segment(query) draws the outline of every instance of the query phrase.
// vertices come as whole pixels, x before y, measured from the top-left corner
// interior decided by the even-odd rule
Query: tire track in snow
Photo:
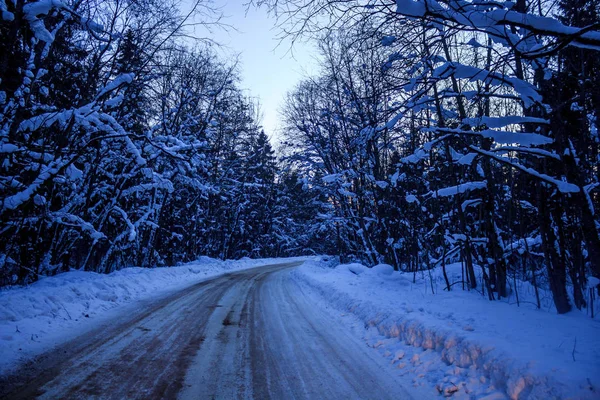
[[[288,269],[301,263],[286,263],[232,273],[193,286],[154,303],[139,312],[122,318],[41,357],[29,372],[0,381],[0,389],[7,398],[52,398],[145,399],[149,398],[220,399],[411,399],[410,395],[382,359],[322,308],[322,304],[304,291],[290,275]]]
[[[174,398],[182,388],[186,370],[204,340],[204,328],[211,315],[220,307],[216,307],[223,296],[240,282],[246,282],[254,276],[292,266],[297,264],[280,264],[232,273],[199,283],[160,300],[135,314],[122,317],[37,358],[9,377],[0,377],[0,397],[13,399],[48,398],[95,398],[112,399],[135,398]]]

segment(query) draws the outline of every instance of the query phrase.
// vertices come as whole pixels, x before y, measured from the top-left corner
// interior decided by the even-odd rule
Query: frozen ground
[[[290,261],[295,259],[245,259],[234,261],[222,261],[204,257],[196,261],[179,267],[149,269],[139,268],[128,268],[106,275],[89,272],[75,271],[64,273],[54,277],[46,277],[27,287],[15,287],[0,289],[0,372],[0,376],[35,356],[75,337],[118,315],[138,308],[141,301],[157,299],[202,281],[228,272],[240,270],[271,263]]]
[[[328,263],[313,259],[291,273],[302,285],[318,294],[324,302],[330,304],[350,318],[356,318],[364,324],[363,334],[367,344],[378,349],[401,374],[411,378],[414,387],[436,387],[440,394],[454,398],[517,399],[600,399],[600,321],[578,311],[559,316],[553,311],[548,293],[542,292],[542,310],[534,309],[532,288],[523,282],[517,282],[520,306],[516,306],[516,294],[514,290],[508,302],[491,302],[475,291],[462,291],[458,284],[448,294],[441,273],[411,275],[394,272],[384,265],[370,270],[359,264],[347,264],[331,268]],[[447,267],[451,282],[461,281],[461,265],[455,264]]]

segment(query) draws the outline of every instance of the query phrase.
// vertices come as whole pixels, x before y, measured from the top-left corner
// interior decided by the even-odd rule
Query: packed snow
[[[42,278],[33,284],[25,287],[9,287],[0,289],[0,372],[0,376],[5,374],[25,361],[77,336],[105,321],[122,313],[130,306],[135,306],[143,301],[156,298],[172,293],[199,282],[229,272],[258,266],[295,260],[294,258],[282,259],[247,259],[222,261],[206,257],[202,257],[196,261],[178,267],[144,268],[126,268],[106,275],[92,272],[72,271],[55,276]]]

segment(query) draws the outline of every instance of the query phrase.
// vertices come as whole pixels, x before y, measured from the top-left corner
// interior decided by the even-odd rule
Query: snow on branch
[[[535,103],[542,104],[542,97],[534,86],[527,82],[517,78],[475,67],[462,64],[455,62],[447,62],[433,70],[433,78],[438,78],[445,79],[453,76],[460,79],[467,79],[470,81],[480,81],[488,83],[495,86],[508,86],[513,88],[520,96],[525,107],[532,107]]]
[[[123,209],[117,206],[114,206],[113,209],[121,215],[123,219],[126,223],[129,229],[129,232],[128,239],[130,242],[135,240],[137,236],[137,231],[135,225],[132,223],[127,214]]]
[[[130,84],[133,80],[136,74],[132,73],[125,73],[118,76],[101,89],[96,96],[97,101],[101,96],[114,90],[125,84]]]
[[[498,153],[502,153],[517,152],[529,154],[540,157],[547,157],[552,158],[558,161],[562,161],[559,155],[553,152],[537,148],[526,147],[518,146],[502,146],[498,147],[492,149],[491,151]]]
[[[19,132],[33,132],[43,127],[48,128],[56,124],[63,130],[74,129],[80,129],[91,132],[105,132],[111,137],[120,137],[125,143],[128,150],[135,158],[137,165],[145,165],[146,161],[142,156],[140,151],[132,141],[130,136],[116,120],[108,114],[101,111],[94,103],[90,103],[81,107],[57,112],[45,113],[32,117],[21,122],[18,129]]]
[[[13,21],[14,19],[14,14],[8,11],[5,0],[0,0],[0,17],[5,21]]]
[[[503,131],[490,129],[486,129],[479,131],[468,131],[460,129],[440,128],[424,128],[423,131],[458,134],[469,135],[479,135],[493,140],[498,143],[509,144],[513,144],[515,143],[523,146],[538,145],[547,145],[554,141],[550,138],[539,134],[531,133],[522,133],[510,131]]]
[[[522,124],[526,123],[541,124],[549,124],[548,120],[540,118],[520,116],[508,115],[510,116],[496,117],[490,117],[468,118],[464,118],[462,121],[463,124],[473,126],[480,126],[484,125],[490,128],[501,128],[510,125]]]
[[[518,27],[535,34],[567,41],[571,45],[582,47],[600,49],[600,32],[594,26],[579,28],[564,25],[555,18],[539,16],[515,11],[510,9],[514,3],[490,3],[483,6],[479,2],[455,1],[439,2],[435,0],[396,0],[397,8],[396,13],[409,17],[426,19],[431,18],[436,18],[487,33],[494,37],[497,41],[517,47],[521,52],[538,51],[534,44],[524,41],[520,41],[519,37],[512,33],[510,28]]]
[[[2,210],[13,210],[30,199],[36,192],[41,185],[58,173],[63,166],[67,164],[67,162],[62,162],[60,159],[47,166],[42,167],[41,171],[37,178],[25,189],[11,196],[5,198],[2,203]]]
[[[160,179],[153,183],[143,184],[139,184],[123,190],[122,195],[124,197],[126,197],[136,193],[145,192],[149,191],[152,189],[163,189],[170,193],[174,192],[174,187],[172,182],[164,179]]]
[[[546,174],[540,173],[531,168],[523,166],[522,164],[504,157],[498,155],[490,151],[487,151],[472,145],[468,147],[477,153],[488,156],[499,162],[503,163],[537,178],[553,185],[562,193],[576,193],[580,192],[580,188],[577,185],[554,178]]]
[[[67,7],[59,0],[40,0],[40,1],[28,3],[23,6],[23,11],[24,17],[28,22],[32,31],[37,39],[44,42],[50,43],[54,41],[54,36],[51,32],[47,30],[43,20],[38,17],[41,15],[46,16],[52,9],[61,9]]]
[[[440,197],[448,197],[453,196],[464,193],[474,190],[484,189],[487,185],[487,181],[475,181],[473,182],[469,182],[436,190],[432,195],[433,198]]]
[[[59,0],[38,0],[40,1],[29,2],[23,6],[23,12],[24,18],[28,23],[36,38],[42,42],[51,43],[54,41],[56,32],[50,32],[44,24],[43,17],[49,15],[52,10],[64,10],[75,17],[79,24],[94,36],[97,40],[103,40],[97,36],[97,32],[104,32],[104,27],[90,19],[83,17]],[[0,0],[0,10],[2,13],[2,19],[6,21],[10,21],[14,20],[14,15],[7,11],[5,0]]]
[[[61,211],[57,212],[53,212],[49,213],[49,217],[51,218],[53,222],[65,225],[76,226],[80,228],[83,231],[89,234],[91,238],[95,241],[102,239],[107,237],[103,233],[99,232],[94,228],[92,224],[73,214]]]

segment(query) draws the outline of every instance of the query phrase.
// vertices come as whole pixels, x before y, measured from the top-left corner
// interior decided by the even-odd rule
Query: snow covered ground
[[[537,310],[532,303],[532,288],[522,281],[517,284],[520,306],[516,306],[516,293],[506,302],[491,302],[475,291],[463,291],[458,284],[448,294],[441,273],[417,274],[413,284],[413,275],[394,272],[388,265],[370,269],[358,264],[345,264],[332,268],[331,262],[311,260],[291,273],[296,279],[350,319],[357,319],[365,325],[364,337],[368,345],[377,348],[401,374],[412,378],[415,387],[436,387],[440,394],[454,398],[517,399],[547,399],[558,398],[589,399],[600,399],[600,321],[577,311],[564,315],[557,315],[551,306],[551,298],[542,291],[543,310]],[[447,267],[451,282],[461,281],[461,265],[455,264]]]
[[[75,271],[64,273],[54,277],[46,277],[27,287],[12,287],[0,289],[0,376],[5,374],[25,361],[75,337],[82,334],[115,316],[140,306],[145,301],[159,298],[199,282],[228,272],[250,268],[261,265],[291,261],[296,258],[280,259],[244,259],[236,261],[224,261],[203,257],[196,261],[177,267],[148,269],[142,268],[128,268],[106,275],[89,272]]]
[[[456,398],[503,399],[600,398],[600,321],[578,311],[558,316],[553,310],[550,295],[541,291],[542,310],[534,309],[532,288],[526,283],[517,282],[520,306],[516,306],[516,292],[505,302],[491,302],[476,291],[463,291],[458,283],[448,294],[440,271],[415,275],[398,273],[383,265],[369,269],[359,264],[332,265],[332,258],[311,258],[290,275],[317,303],[334,310],[332,322],[364,337],[367,345],[377,349],[388,360],[391,368],[413,383],[415,388]],[[266,264],[290,261],[298,259],[274,259],[226,261],[204,258],[179,267],[149,269],[129,268],[107,275],[75,271],[44,279],[30,286],[0,289],[0,375],[42,353],[121,315],[144,306],[145,302],[161,298],[198,282],[229,272]],[[458,263],[447,267],[450,281],[461,281],[461,269]]]

